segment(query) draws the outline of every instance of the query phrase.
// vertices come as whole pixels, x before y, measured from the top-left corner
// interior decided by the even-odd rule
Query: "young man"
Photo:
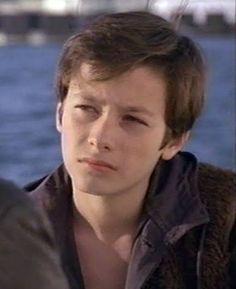
[[[59,244],[64,269],[72,289],[226,289],[235,284],[233,277],[235,270],[235,176],[230,172],[204,164],[199,164],[193,154],[180,152],[187,140],[191,129],[202,108],[204,97],[204,64],[198,48],[188,37],[182,36],[169,23],[158,16],[145,12],[131,12],[103,16],[84,31],[72,37],[65,45],[59,64],[57,88],[58,97],[57,116],[57,128],[61,135],[62,149],[64,164],[46,178],[28,186],[32,198],[47,210]]]
[[[69,288],[67,281],[60,266],[60,260],[54,242],[51,229],[47,219],[43,213],[27,198],[27,196],[13,184],[8,181],[0,179],[0,289],[65,289]]]

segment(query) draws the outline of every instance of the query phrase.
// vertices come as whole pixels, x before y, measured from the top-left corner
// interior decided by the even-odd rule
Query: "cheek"
[[[72,139],[72,140],[76,137],[80,127],[79,126],[75,120],[74,116],[73,115],[70,111],[71,110],[65,110],[64,114],[63,115],[62,124],[62,128],[63,136],[65,140],[70,139],[68,140]]]
[[[70,117],[68,117],[68,114],[64,113],[62,121],[61,130],[61,143],[64,156],[66,154],[68,154],[73,147],[76,139],[77,134],[77,130]]]
[[[134,165],[146,167],[148,169],[154,167],[159,160],[161,155],[160,147],[161,145],[162,139],[162,135],[163,135],[158,129],[158,133],[153,131],[140,138],[139,139],[127,144],[125,148],[125,145],[123,149],[124,154],[128,157],[124,157],[126,165],[129,166],[129,163]]]
[[[144,177],[148,177],[152,174],[153,170],[158,162],[160,158],[160,153],[158,149],[158,146],[154,147],[147,144],[144,145],[143,142],[138,145],[134,146],[130,150],[130,152],[127,148],[124,154],[125,154],[123,158],[124,162],[122,164],[123,169],[122,173],[124,179],[141,179]]]
[[[157,161],[159,157],[160,153],[159,149],[160,145],[159,143],[155,143],[151,141],[147,141],[147,139],[143,138],[141,139],[136,141],[132,143],[124,144],[123,145],[123,151],[126,156],[127,154],[127,162],[131,160],[135,162],[152,163]]]
[[[65,152],[70,153],[74,153],[74,151],[79,151],[78,147],[84,146],[86,142],[88,136],[87,136],[89,129],[89,128],[84,125],[80,125],[75,121],[71,118],[70,119],[66,119],[63,123],[62,128],[61,138],[62,148]]]

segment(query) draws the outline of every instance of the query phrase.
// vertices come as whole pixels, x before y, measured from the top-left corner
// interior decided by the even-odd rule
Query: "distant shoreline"
[[[70,14],[46,14],[23,12],[25,13],[7,14],[0,13],[0,45],[4,45],[10,43],[28,42],[36,45],[39,44],[51,42],[59,42],[63,41],[69,36],[83,28],[86,24],[99,15],[94,15],[86,16],[80,15],[80,17]],[[185,14],[182,18],[181,23],[181,28],[188,33],[188,31],[195,33],[193,34],[208,35],[231,35],[235,34],[235,23],[231,24],[226,21],[223,15],[219,14],[212,14],[207,17],[206,23],[200,25],[194,21],[193,15],[189,14]]]

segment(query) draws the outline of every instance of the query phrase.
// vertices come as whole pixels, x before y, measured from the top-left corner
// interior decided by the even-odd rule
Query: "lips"
[[[106,168],[116,171],[117,169],[116,167],[109,163],[104,161],[95,159],[87,158],[81,158],[83,159],[79,159],[79,162],[88,164],[89,165],[100,168]]]

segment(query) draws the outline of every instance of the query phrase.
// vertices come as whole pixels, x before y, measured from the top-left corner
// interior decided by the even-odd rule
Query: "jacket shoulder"
[[[235,227],[236,213],[236,175],[233,171],[227,170],[222,169],[208,164],[203,163],[199,165],[198,178],[198,184],[200,193],[200,197],[206,208],[209,214],[210,220],[209,226],[214,233],[215,236],[221,236],[223,231],[227,236],[231,235],[236,237]]]
[[[236,215],[236,174],[232,171],[219,168],[205,163],[200,163],[198,171],[198,183],[201,199],[209,213],[210,221],[207,226],[204,245],[205,253],[202,261],[205,265],[206,270],[205,279],[206,284],[209,283],[209,288],[212,288],[212,280],[218,280],[219,288],[230,288],[225,284],[231,281],[231,287],[233,288],[234,277],[236,261],[236,225],[235,221]],[[225,264],[230,264],[228,269],[225,268]]]
[[[226,234],[235,234],[236,207],[236,174],[230,170],[226,170],[207,164],[203,163],[199,165],[198,178],[198,182],[200,197],[206,208],[209,214],[210,220],[210,227],[213,229],[211,230],[219,232],[215,235],[222,235],[222,231]]]
[[[222,199],[226,201],[233,202],[235,205],[236,199],[236,175],[233,171],[224,169],[208,164],[204,163],[200,163],[199,165],[198,172],[198,182],[199,188],[203,195],[207,194],[210,198],[211,195],[217,196],[215,197]]]
[[[24,192],[13,183],[9,181],[1,179],[0,180],[0,215],[2,214],[11,207],[21,203],[27,203],[27,198]]]
[[[36,181],[32,182],[24,187],[28,195],[33,202],[47,211],[50,211],[51,209],[57,207],[58,203],[62,202],[70,192],[71,183],[70,178],[66,170],[63,165],[58,166],[52,173]]]

